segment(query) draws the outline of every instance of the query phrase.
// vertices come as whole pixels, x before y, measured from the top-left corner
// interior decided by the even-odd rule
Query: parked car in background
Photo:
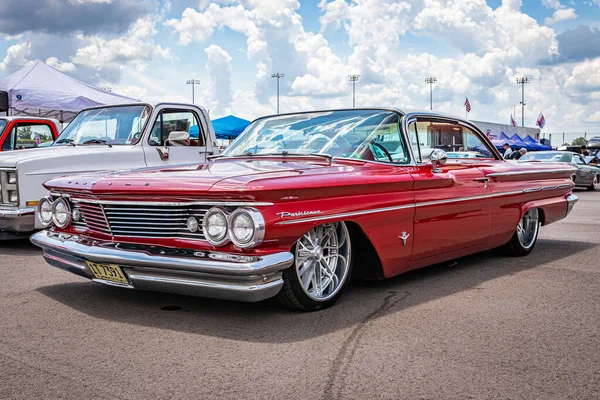
[[[578,168],[572,175],[571,179],[574,181],[576,186],[585,187],[589,190],[597,190],[600,180],[600,168],[592,165],[588,165],[583,157],[578,153],[562,151],[542,151],[540,152],[530,152],[521,157],[520,162],[540,162],[545,163],[550,162],[554,163],[558,162],[568,164]]]
[[[588,149],[600,149],[600,136],[596,136],[594,137],[593,137],[588,141],[587,146]]]
[[[47,263],[94,281],[115,286],[257,302],[276,295],[288,307],[310,311],[330,306],[340,297],[352,273],[374,279],[391,277],[404,272],[495,247],[512,256],[526,256],[535,246],[540,226],[565,218],[577,200],[570,177],[577,169],[562,163],[532,163],[512,164],[504,161],[489,139],[473,124],[457,117],[431,112],[405,112],[395,109],[351,109],[279,115],[258,119],[221,155],[205,163],[133,171],[54,178],[45,184],[51,195],[39,203],[39,222],[51,228],[32,235],[32,242],[43,248]],[[443,149],[456,152],[461,148],[485,157],[449,159]]]
[[[456,152],[448,152],[446,153],[448,158],[486,158],[487,156],[481,153],[477,152],[470,152],[458,151]]]
[[[196,105],[171,103],[148,104],[139,103],[122,105],[94,107],[80,112],[66,128],[52,146],[33,150],[22,150],[0,154],[0,177],[2,184],[0,194],[0,239],[13,238],[28,235],[36,229],[42,229],[43,225],[36,221],[34,215],[38,201],[48,193],[42,184],[49,179],[56,176],[94,171],[109,171],[156,166],[167,166],[185,163],[206,161],[206,156],[218,150],[213,129],[206,111]],[[196,139],[189,138],[189,128],[196,125],[200,127],[200,132]],[[85,187],[88,182],[74,179],[73,184]]]
[[[15,150],[31,149],[51,145],[58,136],[61,130],[59,121],[54,119],[18,116],[6,116],[0,118],[0,152]]]

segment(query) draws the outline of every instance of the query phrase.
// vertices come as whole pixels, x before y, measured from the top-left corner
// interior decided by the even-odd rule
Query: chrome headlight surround
[[[247,248],[255,246],[263,241],[265,233],[265,222],[261,213],[256,209],[248,207],[243,207],[235,210],[229,217],[229,236],[234,245],[241,248]],[[251,236],[246,239],[237,238],[234,230],[236,222],[238,218],[248,218],[248,220],[252,225],[253,232]]]
[[[203,218],[202,223],[202,230],[205,237],[208,242],[214,246],[218,246],[223,244],[229,239],[228,230],[228,216],[226,210],[220,207],[214,207],[207,211]],[[209,218],[214,215],[220,217],[222,217],[225,224],[225,229],[222,235],[214,236],[209,235]]]
[[[53,221],[53,203],[52,199],[48,197],[43,197],[39,202],[37,206],[37,212],[38,220],[45,226],[49,226]],[[44,212],[49,213],[48,218],[44,219]],[[43,207],[46,207],[45,212]]]
[[[71,208],[69,202],[63,198],[58,198],[54,203],[52,209],[52,213],[53,215],[52,220],[55,225],[60,228],[65,228],[70,224],[71,220]],[[65,207],[65,216],[64,221],[59,220],[57,216],[57,207],[61,206],[61,205]]]

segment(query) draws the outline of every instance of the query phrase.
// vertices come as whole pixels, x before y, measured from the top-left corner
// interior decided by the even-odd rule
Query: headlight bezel
[[[232,243],[239,248],[248,248],[253,247],[261,243],[264,238],[265,232],[265,222],[261,213],[256,209],[249,207],[242,207],[237,209],[229,215],[228,226],[229,236]],[[249,217],[253,225],[253,233],[249,240],[245,242],[242,241],[237,238],[234,233],[234,226],[236,218],[241,215],[245,215]]]
[[[229,239],[229,220],[227,211],[221,207],[213,207],[206,212],[202,220],[202,231],[206,240],[211,244],[215,246],[219,246],[225,244]],[[225,220],[225,232],[222,238],[216,240],[208,234],[208,218],[213,214],[221,214]]]
[[[38,219],[43,226],[50,226],[53,222],[53,215],[54,217],[53,208],[54,204],[53,200],[49,197],[43,197],[39,202],[37,206],[37,213]],[[45,221],[42,216],[42,207],[45,203],[50,205],[50,217],[48,221]]]
[[[69,226],[71,222],[72,214],[71,206],[67,200],[61,197],[57,199],[53,202],[52,213],[52,220],[55,226],[59,228],[65,228]],[[57,215],[56,208],[60,204],[64,204],[66,208],[66,213],[65,211],[66,217],[64,223],[60,223],[57,219]]]

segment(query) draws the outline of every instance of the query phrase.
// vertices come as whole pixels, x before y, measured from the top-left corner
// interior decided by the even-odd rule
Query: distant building
[[[540,128],[532,128],[526,127],[514,126],[507,124],[501,124],[488,122],[478,121],[470,121],[478,127],[491,138],[498,136],[502,131],[509,137],[517,133],[522,139],[528,135],[537,140],[541,139],[540,138]]]

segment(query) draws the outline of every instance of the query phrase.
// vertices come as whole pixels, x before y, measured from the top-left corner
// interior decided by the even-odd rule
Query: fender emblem
[[[322,214],[323,213],[319,210],[314,210],[316,211],[308,211],[288,212],[281,212],[277,213],[281,218],[292,217],[306,216]]]
[[[411,235],[406,232],[402,232],[402,235],[397,237],[401,239],[404,246],[405,246],[408,238]]]

